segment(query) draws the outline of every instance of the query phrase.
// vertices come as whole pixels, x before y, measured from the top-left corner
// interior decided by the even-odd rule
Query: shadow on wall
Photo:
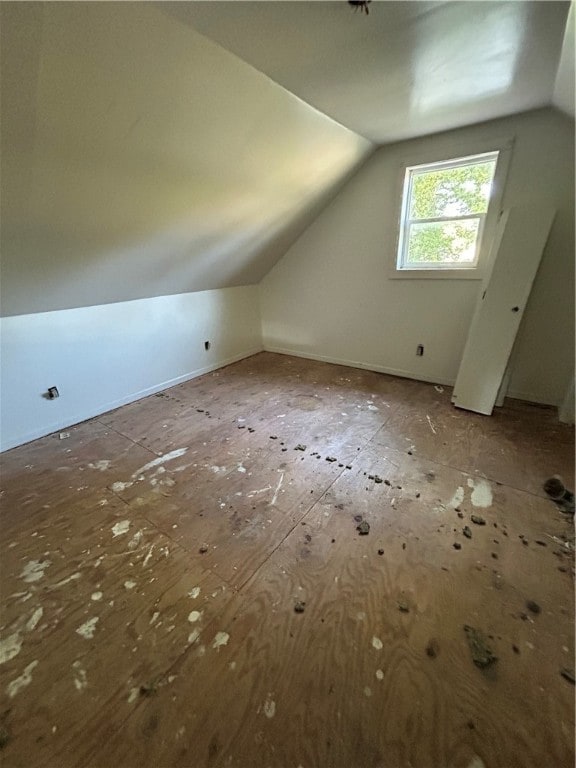
[[[231,54],[149,4],[9,4],[1,7],[2,19],[3,110],[2,185],[3,313],[11,315],[90,305],[258,282],[334,191],[371,150],[372,144],[322,115]]]

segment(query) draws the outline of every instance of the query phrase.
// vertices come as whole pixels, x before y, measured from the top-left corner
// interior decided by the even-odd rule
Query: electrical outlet
[[[48,396],[48,399],[55,399],[59,397],[59,392],[56,386],[52,386],[54,387],[49,387],[47,392]]]
[[[416,355],[419,356],[423,356],[424,354],[424,346],[421,344],[420,343],[417,347]]]

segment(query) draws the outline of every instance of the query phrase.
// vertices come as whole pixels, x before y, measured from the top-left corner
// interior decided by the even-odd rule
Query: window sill
[[[430,269],[418,270],[416,269],[402,270],[395,268],[388,273],[388,279],[427,279],[474,280],[481,281],[484,277],[484,270],[480,268],[470,269]]]

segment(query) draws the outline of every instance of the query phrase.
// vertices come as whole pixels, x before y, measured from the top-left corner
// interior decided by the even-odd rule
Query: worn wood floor
[[[72,428],[68,439],[52,435],[3,455],[1,528],[0,759],[9,768],[460,768],[562,767],[574,765],[574,687],[560,672],[574,666],[573,524],[541,492],[542,481],[557,472],[573,485],[574,430],[558,423],[552,410],[512,401],[490,418],[453,409],[449,389],[353,369],[264,353]],[[464,625],[480,631],[497,660],[482,668],[475,664]],[[371,525],[367,536],[356,531],[360,517]]]

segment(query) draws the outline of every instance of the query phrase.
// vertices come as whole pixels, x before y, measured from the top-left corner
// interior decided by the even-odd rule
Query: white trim
[[[334,364],[349,367],[361,369],[433,384],[440,384],[446,386],[454,386],[455,379],[438,376],[430,376],[406,370],[393,368],[373,363],[367,363],[360,361],[356,361],[317,354],[313,354],[306,352],[290,349],[271,346],[264,344],[264,351]]]
[[[412,226],[421,224],[443,222],[451,223],[464,220],[477,220],[478,224],[475,239],[474,257],[472,261],[466,262],[461,265],[454,261],[433,262],[419,267],[423,269],[476,269],[481,255],[484,232],[484,222],[488,211],[493,203],[492,187],[496,176],[500,152],[496,151],[471,156],[455,158],[448,161],[434,162],[422,165],[407,167],[403,191],[402,214],[398,244],[397,262],[396,267],[398,271],[419,269],[418,262],[408,261],[410,239]],[[486,206],[486,211],[475,212],[471,214],[422,218],[411,217],[409,213],[413,196],[415,178],[438,170],[446,171],[488,163],[494,164],[490,186],[490,192]]]
[[[20,446],[39,438],[44,437],[102,415],[117,408],[144,398],[156,393],[203,375],[259,353],[263,351],[264,347],[260,346],[238,354],[219,362],[200,368],[166,381],[154,385],[116,400],[56,422],[44,428],[33,431],[8,441],[0,447],[0,453]]]
[[[368,363],[307,352],[264,344],[264,351],[323,362],[375,372],[423,382],[451,387],[455,385],[455,379],[442,376],[431,376],[402,369],[398,369],[373,363]],[[554,407],[555,404],[533,393],[517,391],[510,391],[506,394],[506,398],[517,399],[530,403]]]

